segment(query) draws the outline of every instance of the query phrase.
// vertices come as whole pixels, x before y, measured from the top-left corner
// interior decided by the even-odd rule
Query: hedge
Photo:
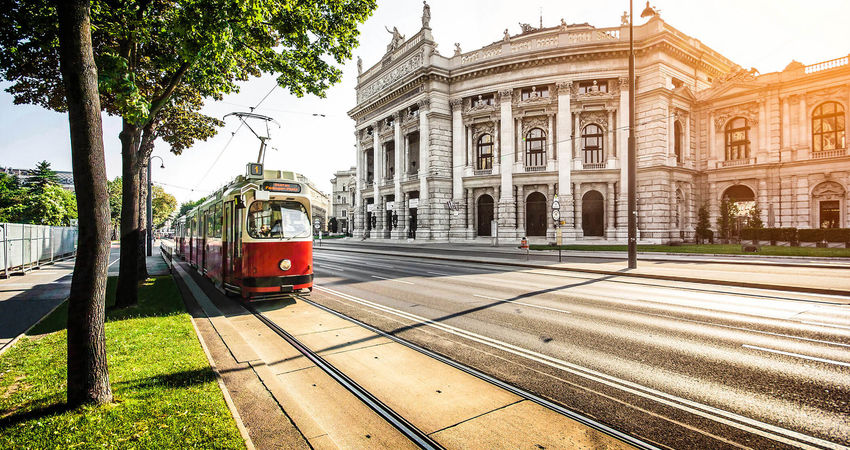
[[[745,228],[741,230],[741,240],[748,240],[769,241],[773,243],[782,241],[787,242],[846,242],[850,242],[850,228],[808,229],[784,228]]]

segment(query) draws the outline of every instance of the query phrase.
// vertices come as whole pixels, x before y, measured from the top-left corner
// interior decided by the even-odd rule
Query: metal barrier
[[[76,227],[63,227],[40,225],[0,223],[0,277],[7,277],[13,273],[18,273],[27,271],[58,259],[74,256],[76,254],[78,231]]]
[[[163,239],[160,242],[160,247],[161,255],[166,263],[170,270],[173,269],[173,264],[174,242]]]

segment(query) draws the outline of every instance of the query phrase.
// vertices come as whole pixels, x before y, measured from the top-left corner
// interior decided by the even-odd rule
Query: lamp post
[[[152,250],[153,232],[152,228],[152,186],[151,175],[152,169],[151,165],[154,158],[159,158],[161,162],[160,168],[164,170],[164,162],[160,156],[151,156],[148,161],[147,170],[147,203],[146,207],[147,213],[147,237],[146,252],[147,256],[152,256]]]
[[[628,164],[628,206],[627,210],[628,222],[628,269],[635,269],[637,265],[636,250],[637,232],[636,187],[636,153],[634,131],[636,126],[635,111],[635,92],[636,88],[635,75],[635,62],[633,28],[633,0],[630,0],[629,19],[629,119],[628,150],[627,154]],[[641,18],[654,16],[658,13],[647,2],[646,7],[642,12]]]

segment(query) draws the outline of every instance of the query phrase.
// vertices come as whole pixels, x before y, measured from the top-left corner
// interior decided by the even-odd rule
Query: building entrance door
[[[417,223],[417,208],[409,208],[409,215],[408,234],[408,238],[415,239],[416,235]]]
[[[586,193],[582,199],[582,227],[584,236],[603,236],[604,228],[604,201],[601,193],[597,191],[593,190]]]
[[[547,224],[546,209],[546,198],[541,192],[534,192],[527,197],[526,202],[526,215],[525,226],[527,236],[545,236]]]
[[[477,229],[477,236],[491,236],[491,222],[494,217],[494,199],[489,195],[485,194],[478,198],[477,213],[478,222]]]

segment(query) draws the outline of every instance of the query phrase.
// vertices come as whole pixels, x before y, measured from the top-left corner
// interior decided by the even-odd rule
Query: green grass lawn
[[[694,253],[709,254],[752,254],[782,256],[838,257],[850,257],[850,249],[842,248],[817,248],[773,246],[763,246],[759,252],[743,252],[741,244],[687,244],[678,246],[656,245],[638,245],[636,249],[640,252]],[[574,244],[574,245],[561,245],[561,250],[596,251],[627,251],[627,245],[588,245]],[[558,246],[538,245],[530,245],[530,250],[557,250]]]
[[[139,305],[131,309],[107,312],[106,339],[110,379],[115,400],[112,404],[68,410],[65,406],[66,390],[66,305],[61,306],[0,358],[0,448],[245,448],[244,444],[184,308],[176,285],[170,276],[150,278],[140,289]],[[115,278],[109,278],[107,304],[114,303]]]

